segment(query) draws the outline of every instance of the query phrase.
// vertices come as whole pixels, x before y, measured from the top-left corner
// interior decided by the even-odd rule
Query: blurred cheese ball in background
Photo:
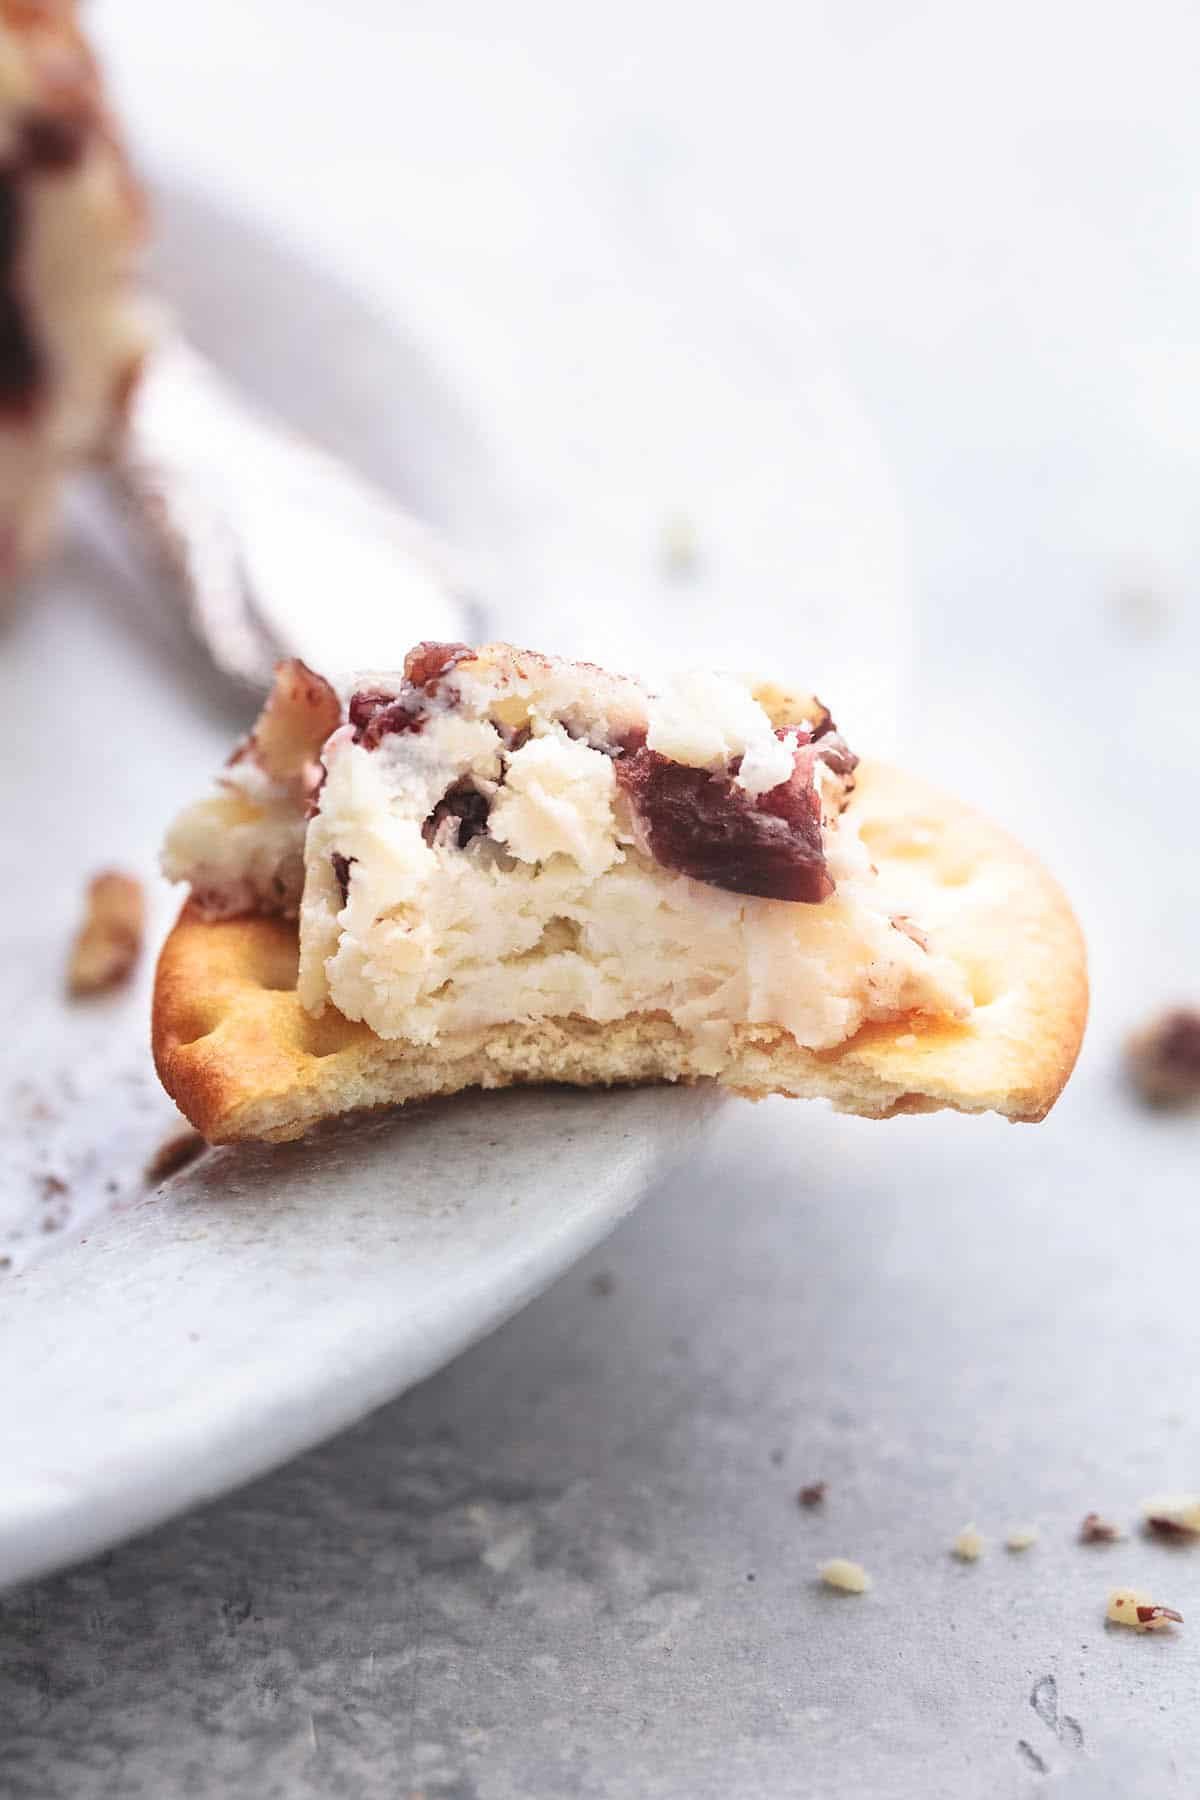
[[[75,0],[0,0],[0,583],[8,584],[38,556],[50,534],[61,480],[74,464],[104,455],[125,415],[148,340],[146,315],[135,288],[135,263],[145,224],[145,206],[106,103],[96,64],[79,27]]]

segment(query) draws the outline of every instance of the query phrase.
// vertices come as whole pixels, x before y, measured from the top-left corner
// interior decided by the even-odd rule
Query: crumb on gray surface
[[[873,1584],[871,1577],[862,1565],[850,1559],[835,1557],[821,1565],[818,1572],[821,1580],[825,1585],[846,1593],[861,1594],[869,1591]]]
[[[1159,1107],[1183,1107],[1200,1102],[1200,1010],[1192,1007],[1176,1007],[1154,1018],[1132,1035],[1127,1043],[1126,1066],[1133,1085],[1146,1104]]]
[[[113,869],[97,874],[88,884],[84,917],[72,946],[67,971],[67,990],[74,998],[103,994],[123,985],[129,980],[140,957],[145,926],[145,903],[142,883],[135,877]]]
[[[1088,1544],[1119,1542],[1124,1535],[1117,1524],[1092,1511],[1086,1514],[1080,1525],[1078,1536],[1080,1542]]]

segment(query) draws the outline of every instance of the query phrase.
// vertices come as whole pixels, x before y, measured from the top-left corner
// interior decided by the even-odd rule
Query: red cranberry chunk
[[[420,731],[425,721],[427,711],[424,694],[411,690],[396,696],[376,690],[364,690],[354,695],[349,702],[348,719],[355,732],[355,741],[369,750],[376,749],[385,736]]]
[[[32,330],[31,322],[18,289],[17,259],[21,248],[25,220],[19,176],[12,169],[0,171],[0,415],[28,416],[43,390],[44,358]]]
[[[628,797],[649,853],[664,867],[728,891],[758,897],[819,904],[833,892],[834,885],[824,862],[820,797],[813,783],[815,750],[797,749],[792,778],[766,793],[751,797],[727,776],[687,767],[644,747],[615,761],[616,776]]]
[[[451,819],[457,822],[456,846],[462,850],[476,837],[486,833],[491,806],[486,796],[465,782],[450,789],[434,809],[425,822],[423,832],[426,842],[432,844],[444,820]]]
[[[404,684],[399,694],[377,689],[360,690],[349,702],[348,716],[358,742],[368,749],[375,749],[386,736],[419,731],[425,723],[430,701],[434,699],[443,680],[461,662],[475,654],[469,645],[439,642],[421,642],[407,653],[404,666]]]
[[[351,865],[358,861],[356,857],[349,858],[338,852],[333,852],[331,856],[332,869],[340,891],[343,907],[347,903],[348,895]]]
[[[1200,1102],[1200,1010],[1177,1007],[1151,1023],[1134,1038],[1129,1049],[1131,1073],[1144,1098],[1151,1103],[1163,1105],[1185,1105]]]
[[[37,112],[27,115],[20,128],[20,149],[31,168],[50,173],[65,173],[76,167],[82,158],[88,134],[88,123],[82,118],[59,113]]]

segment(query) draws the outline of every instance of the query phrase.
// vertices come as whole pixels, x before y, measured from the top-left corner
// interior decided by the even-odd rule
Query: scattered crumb
[[[42,1198],[46,1200],[63,1197],[69,1193],[68,1183],[58,1175],[51,1173],[44,1173],[37,1179]]]
[[[1127,583],[1118,588],[1113,598],[1113,610],[1119,625],[1131,636],[1142,639],[1154,637],[1162,631],[1167,621],[1169,609],[1165,598],[1153,588],[1143,583]]]
[[[610,1271],[600,1271],[591,1277],[589,1285],[590,1292],[599,1297],[607,1297],[612,1295],[616,1287],[616,1278]]]
[[[1117,1525],[1095,1512],[1088,1512],[1081,1523],[1079,1531],[1079,1541],[1088,1544],[1117,1542],[1122,1539],[1123,1533]]]
[[[986,1547],[986,1540],[973,1524],[967,1524],[959,1534],[952,1546],[952,1554],[961,1561],[971,1562],[978,1560],[983,1554]]]
[[[1109,1621],[1130,1627],[1142,1633],[1161,1629],[1170,1624],[1181,1624],[1184,1620],[1179,1612],[1151,1601],[1146,1594],[1127,1588],[1118,1588],[1109,1593],[1106,1616]]]
[[[207,1146],[203,1136],[190,1128],[174,1134],[163,1142],[147,1164],[144,1171],[144,1178],[150,1185],[155,1185],[183,1168],[200,1156]]]
[[[1183,1106],[1200,1101],[1200,1010],[1180,1007],[1170,1010],[1153,1020],[1130,1038],[1127,1047],[1127,1069],[1135,1088],[1147,1103],[1158,1106]]]
[[[872,1578],[860,1564],[844,1558],[833,1558],[820,1566],[818,1572],[821,1579],[826,1585],[845,1592],[860,1594],[868,1591],[872,1585]]]
[[[144,898],[141,884],[136,878],[116,871],[106,871],[93,878],[88,887],[85,917],[73,944],[67,974],[68,991],[74,996],[86,996],[110,991],[128,981],[140,954],[144,929]]]
[[[1149,1530],[1164,1536],[1187,1538],[1194,1538],[1200,1535],[1200,1494],[1167,1494],[1143,1501],[1141,1509]]]
[[[797,1503],[804,1508],[815,1508],[820,1506],[824,1503],[827,1492],[827,1481],[819,1480],[802,1486],[799,1490],[797,1496]]]
[[[692,520],[685,515],[677,514],[667,518],[662,528],[661,553],[663,570],[667,575],[677,579],[691,577],[697,572],[701,561],[698,536]]]
[[[1022,1552],[1032,1547],[1038,1542],[1039,1534],[1037,1527],[1032,1525],[1025,1525],[1010,1530],[1005,1540],[1007,1549],[1012,1552]]]

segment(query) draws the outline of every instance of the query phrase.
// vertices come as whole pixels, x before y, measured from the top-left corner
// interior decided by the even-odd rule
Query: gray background
[[[739,8],[737,35],[676,8],[609,8],[589,25],[529,3],[507,10],[503,41],[478,5],[405,13],[355,0],[331,36],[326,8],[218,0],[189,24],[194,100],[179,99],[179,24],[162,11],[106,0],[95,11],[143,135],[205,183],[238,187],[399,308],[406,278],[385,257],[388,157],[404,138],[408,89],[378,48],[399,29],[414,69],[456,70],[489,94],[513,92],[530,134],[634,214],[719,202],[744,251],[795,287],[837,348],[890,459],[911,531],[919,651],[905,759],[944,770],[1042,849],[1079,899],[1092,946],[1097,1007],[1080,1075],[1042,1129],[932,1118],[872,1126],[778,1104],[730,1113],[711,1144],[600,1251],[495,1337],[355,1431],[235,1497],[0,1603],[0,1722],[5,1783],[15,1795],[688,1796],[1196,1793],[1200,1552],[1143,1541],[1088,1551],[1072,1539],[1093,1506],[1130,1521],[1141,1494],[1197,1479],[1197,1122],[1141,1114],[1118,1078],[1121,1034],[1158,1002],[1196,993],[1195,910],[1197,340],[1195,14],[1184,7],[1012,9],[986,23],[954,7]],[[1142,1639],[1103,1626],[1105,1590],[1128,1579],[1189,1616],[1173,1638]],[[812,1571],[830,1553],[861,1557],[877,1584],[863,1600],[819,1591]],[[986,1560],[963,1568],[946,1549],[968,1518],[993,1537]],[[442,123],[466,162],[487,163],[457,104]],[[1023,1558],[999,1548],[1005,1527],[1032,1518],[1043,1535]],[[823,1513],[800,1512],[793,1491],[818,1475],[831,1484]],[[477,229],[449,189],[437,195],[447,233]],[[421,113],[431,169],[445,147]],[[219,133],[204,95],[227,94]]]

